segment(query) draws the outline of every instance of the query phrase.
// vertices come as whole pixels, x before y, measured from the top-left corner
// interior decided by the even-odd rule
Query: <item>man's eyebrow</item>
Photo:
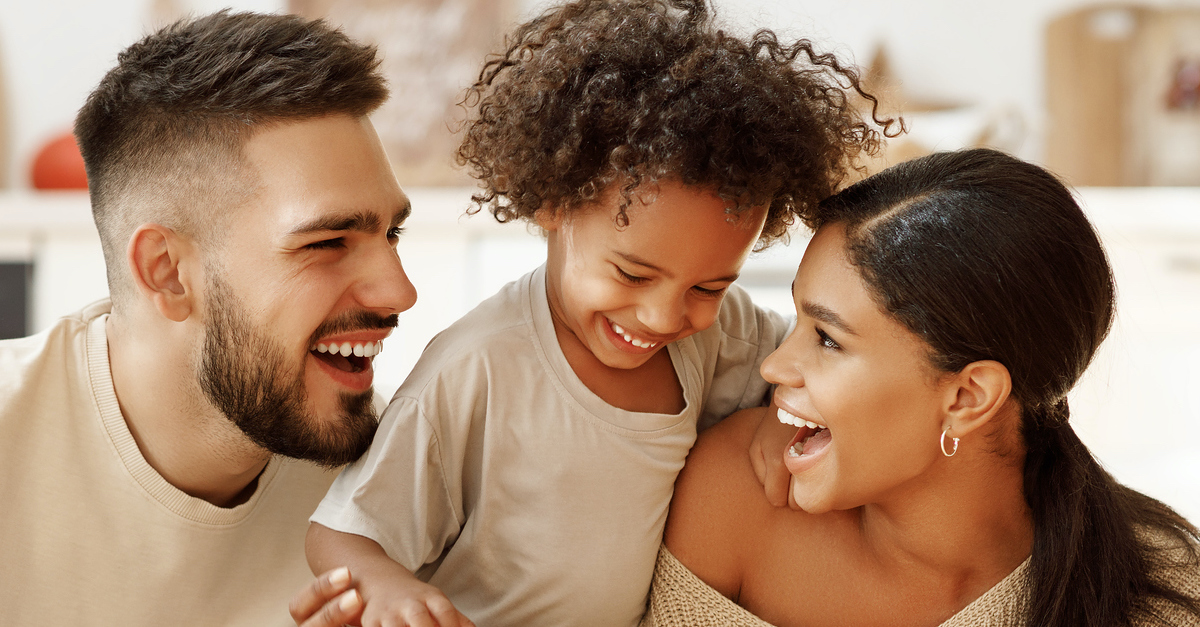
[[[801,310],[810,317],[828,324],[843,331],[848,334],[853,335],[858,335],[837,313],[826,307],[806,300],[801,305]]]
[[[406,199],[403,205],[394,215],[391,221],[391,226],[394,227],[402,224],[411,216],[412,210],[412,206],[410,201]]]
[[[327,231],[356,231],[370,233],[378,232],[381,228],[382,222],[377,213],[356,211],[345,213],[334,213],[318,217],[300,224],[288,231],[287,235],[295,236]],[[401,209],[396,212],[391,221],[391,226],[395,226],[404,222],[411,215],[411,203],[406,202]]]
[[[668,277],[673,277],[672,274],[642,258],[632,254],[617,251],[616,254],[627,261],[634,264],[648,269]],[[735,282],[739,276],[738,274],[730,275],[706,280],[705,283],[714,282]]]

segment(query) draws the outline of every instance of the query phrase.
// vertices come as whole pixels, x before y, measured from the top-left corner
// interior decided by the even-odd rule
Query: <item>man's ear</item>
[[[198,264],[192,243],[168,227],[156,224],[144,224],[137,228],[131,237],[127,251],[127,259],[135,288],[150,301],[161,315],[175,322],[181,322],[191,315],[196,295],[193,282],[197,277],[193,275]]]
[[[969,364],[951,378],[947,387],[945,414],[942,427],[948,437],[961,438],[984,425],[999,413],[1009,398],[1012,386],[1010,373],[1004,365],[994,360],[982,360]]]

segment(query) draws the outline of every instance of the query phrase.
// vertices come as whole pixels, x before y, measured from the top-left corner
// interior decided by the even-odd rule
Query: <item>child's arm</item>
[[[348,567],[353,585],[361,596],[364,607],[362,611],[361,622],[364,627],[371,627],[382,624],[417,627],[474,627],[472,622],[462,615],[439,589],[419,580],[403,566],[389,558],[380,545],[367,537],[335,531],[313,522],[306,537],[306,554],[313,573],[322,573],[340,566]]]

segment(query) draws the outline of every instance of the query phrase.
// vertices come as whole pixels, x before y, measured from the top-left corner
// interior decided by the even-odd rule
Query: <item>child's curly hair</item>
[[[595,199],[617,181],[622,193],[617,223],[625,226],[632,192],[644,183],[675,176],[685,185],[708,187],[730,203],[731,214],[749,207],[770,206],[760,245],[764,246],[784,235],[796,217],[807,216],[816,203],[833,193],[848,176],[860,152],[876,153],[882,134],[862,119],[849,97],[850,89],[874,104],[876,99],[862,90],[856,70],[841,64],[832,54],[818,54],[807,39],[784,46],[770,30],[761,30],[745,41],[714,28],[705,0],[580,0],[557,7],[518,27],[508,40],[506,53],[489,59],[462,102],[475,107],[456,157],[482,184],[471,213],[485,206],[500,222],[530,218],[545,205],[569,212]],[[872,118],[888,137],[895,120],[877,118],[873,107]]]

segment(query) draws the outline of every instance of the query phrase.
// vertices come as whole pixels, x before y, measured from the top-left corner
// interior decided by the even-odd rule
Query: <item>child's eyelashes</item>
[[[614,266],[622,279],[633,284],[640,284],[645,282],[649,279],[642,277],[630,274],[622,269],[618,266]]]
[[[727,291],[728,287],[714,288],[706,288],[699,286],[694,286],[692,289],[702,296],[714,297],[718,297],[722,295]]]

